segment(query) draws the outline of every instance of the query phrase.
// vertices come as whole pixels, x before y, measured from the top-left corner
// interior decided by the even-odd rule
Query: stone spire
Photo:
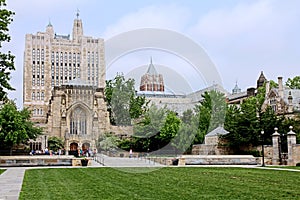
[[[264,85],[264,84],[267,80],[263,73],[263,71],[261,71],[261,73],[257,81],[257,88],[258,88]]]
[[[77,8],[76,19],[74,19],[73,28],[73,32],[72,37],[74,42],[75,41],[80,42],[81,38],[83,35],[83,28],[82,21],[83,20],[79,19],[79,11]]]
[[[50,38],[54,38],[54,29],[49,19],[49,22],[46,28],[46,33],[50,35]]]
[[[158,74],[152,62],[152,56],[150,59],[150,63],[148,67],[147,73],[153,75],[157,75]]]

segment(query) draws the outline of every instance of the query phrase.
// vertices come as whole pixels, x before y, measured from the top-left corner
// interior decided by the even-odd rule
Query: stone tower
[[[74,18],[72,39],[69,35],[60,35],[55,33],[54,28],[50,22],[47,26],[45,32],[38,32],[35,34],[26,34],[25,41],[24,63],[23,68],[24,71],[23,76],[23,105],[31,110],[32,110],[32,120],[41,125],[46,123],[47,112],[52,89],[56,86],[60,86],[74,79],[81,79],[90,84],[99,88],[104,88],[105,84],[105,74],[104,49],[104,40],[100,38],[94,38],[83,35],[83,25],[78,13],[75,20]]]
[[[140,87],[140,91],[148,91],[155,92],[159,91],[160,92],[164,92],[164,83],[162,74],[158,74],[152,62],[152,58],[151,57],[150,62],[146,74],[144,74],[141,78]]]

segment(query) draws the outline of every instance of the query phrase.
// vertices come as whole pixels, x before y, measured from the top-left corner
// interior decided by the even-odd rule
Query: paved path
[[[13,167],[11,168],[7,168],[5,172],[3,172],[0,176],[0,200],[18,200],[19,196],[22,186],[23,179],[25,172],[26,169],[31,168],[31,169],[36,168],[47,168],[45,167]],[[110,167],[156,167],[160,166],[160,165],[153,163],[155,162],[144,160],[146,159],[126,158],[115,158],[104,156],[102,156],[105,166]],[[103,167],[103,164],[97,162],[93,160],[91,161],[92,165],[87,167]],[[53,168],[70,168],[73,166],[53,166]]]
[[[109,157],[105,155],[101,154],[98,154],[98,159],[101,164],[108,167],[161,167],[165,166],[155,162],[154,162],[144,158],[127,158],[113,157]]]
[[[26,169],[22,167],[18,167],[20,168],[8,168],[4,173],[0,175],[0,200],[18,200],[20,191],[21,191],[24,174]]]

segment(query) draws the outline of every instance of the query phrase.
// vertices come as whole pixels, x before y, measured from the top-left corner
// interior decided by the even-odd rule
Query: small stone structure
[[[229,132],[223,129],[225,128],[219,127],[206,135],[204,144],[193,145],[192,154],[193,155],[182,157],[185,161],[186,164],[218,164],[254,164],[255,158],[252,156],[248,158],[240,157],[236,158],[232,158],[227,154],[230,154],[230,149],[218,145],[223,142],[219,137],[220,135],[224,135]],[[287,134],[287,152],[282,152],[281,143],[282,137],[277,128],[273,129],[276,131],[272,135],[272,145],[263,145],[264,151],[264,160],[265,164],[272,165],[285,165],[294,166],[300,163],[300,144],[296,144],[296,133],[292,131],[293,127],[290,125],[290,130]],[[258,152],[262,150],[262,147],[257,147]],[[257,160],[256,163],[262,163],[262,160]]]
[[[204,140],[204,144],[201,144],[193,145],[192,152],[193,155],[225,155],[230,153],[230,149],[219,144],[224,142],[219,136],[228,134],[229,132],[224,129],[224,128],[220,126],[210,132],[206,135]]]

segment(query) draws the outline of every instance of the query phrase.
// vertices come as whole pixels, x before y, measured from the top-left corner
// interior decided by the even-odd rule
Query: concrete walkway
[[[22,167],[18,167],[20,168],[8,168],[4,173],[0,175],[0,200],[18,200],[19,196],[22,186],[23,179],[24,175],[26,169]]]
[[[101,164],[107,167],[161,167],[166,166],[149,160],[144,158],[128,158],[122,157],[124,158],[116,157],[110,157],[103,154],[97,154],[97,158],[100,163]]]

